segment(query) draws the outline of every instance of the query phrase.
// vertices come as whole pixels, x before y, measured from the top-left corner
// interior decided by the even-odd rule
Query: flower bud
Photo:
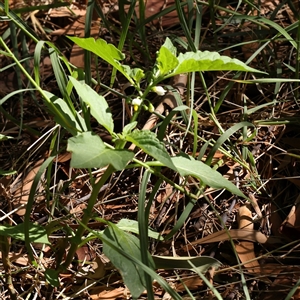
[[[148,107],[148,111],[151,113],[153,113],[155,110],[154,105],[153,107],[152,103],[149,103]]]

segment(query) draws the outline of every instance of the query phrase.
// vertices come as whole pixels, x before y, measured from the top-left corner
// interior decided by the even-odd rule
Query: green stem
[[[82,237],[87,227],[92,215],[94,207],[98,199],[98,195],[100,190],[110,177],[115,170],[110,164],[99,181],[94,186],[86,209],[85,209],[83,217],[77,230],[75,236],[71,240],[71,246],[69,250],[65,261],[58,269],[67,269],[71,263],[78,248],[78,245],[81,243]],[[124,149],[125,145],[126,145],[126,141],[117,141],[115,149]]]
[[[0,10],[2,11],[3,8],[4,12],[9,19],[19,28],[32,40],[36,43],[39,41],[35,35],[27,30],[27,29],[24,25],[21,19],[13,12],[9,11],[9,9],[6,4],[9,1],[7,1],[4,6],[3,3],[0,3]],[[30,29],[29,27],[28,29]]]
[[[92,215],[93,209],[98,199],[98,195],[102,186],[104,185],[111,175],[115,170],[114,169],[110,164],[99,181],[99,182],[94,185],[93,190],[86,209],[83,216],[82,220],[77,230],[75,235],[71,240],[71,246],[69,250],[65,261],[59,268],[59,270],[67,269],[68,267],[71,263],[78,248],[78,244],[80,244],[80,242],[85,231],[88,226],[88,223]]]
[[[27,78],[41,95],[45,100],[49,106],[51,106],[52,109],[54,114],[65,120],[65,118],[61,111],[57,108],[47,96],[43,89],[39,86],[26,70],[16,56],[14,55],[6,44],[0,36],[0,42],[3,47],[7,52],[5,55],[8,56],[14,60],[14,61],[21,71]]]

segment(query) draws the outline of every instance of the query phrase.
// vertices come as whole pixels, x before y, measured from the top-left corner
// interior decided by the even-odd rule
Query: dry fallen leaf
[[[185,279],[182,279],[181,283],[177,284],[175,289],[176,289],[177,292],[181,292],[186,291],[186,288],[184,287],[188,287],[189,290],[198,290],[199,288],[204,286],[203,280],[197,275],[197,276],[190,277]]]
[[[15,263],[21,266],[27,266],[29,262],[29,260],[27,254],[21,253],[10,252],[8,256],[9,258],[10,263]],[[2,260],[2,252],[0,252],[0,260]]]
[[[92,289],[90,292],[90,299],[95,300],[108,300],[121,299],[125,299],[125,294],[124,296],[125,288],[121,287],[117,288],[114,289],[106,286],[100,286],[102,287],[97,287]]]
[[[169,184],[167,184],[165,188],[165,189],[162,190],[158,195],[156,199],[158,202],[159,203],[163,203],[172,195],[173,191],[173,187]]]
[[[283,299],[282,300],[286,299],[287,294],[289,293],[292,287],[296,284],[299,279],[300,272],[300,268],[298,267],[285,267],[285,270],[281,272],[283,273],[278,275],[274,281],[267,292],[263,292],[261,296],[260,297],[261,300],[272,300],[274,299],[279,300]],[[298,288],[295,292],[291,299],[295,300],[299,300],[300,298],[300,289]]]
[[[105,266],[100,257],[98,257],[92,262],[91,266],[92,270],[89,272],[88,277],[93,279],[98,280],[104,277],[105,273]]]
[[[15,213],[20,216],[24,216],[26,211],[26,207],[25,207],[27,203],[29,198],[29,194],[33,183],[33,181],[44,160],[45,159],[41,159],[34,163],[33,167],[31,169],[22,181],[20,186],[15,192],[13,196],[14,200],[13,204],[16,209],[20,207],[20,209]]]
[[[247,271],[251,273],[256,273],[260,271],[260,265],[256,259],[256,256],[254,250],[254,244],[253,242],[245,241],[241,241],[237,243],[236,242],[235,248],[240,260],[243,264],[244,268],[246,268]],[[253,230],[254,227],[252,219],[252,214],[251,212],[246,205],[239,207],[238,216],[239,228],[242,229]],[[254,259],[255,260],[247,263],[245,262],[252,260],[253,260]]]
[[[196,245],[208,243],[213,243],[227,240],[231,239],[236,240],[244,240],[253,242],[257,242],[261,244],[269,243],[272,244],[281,244],[286,241],[285,240],[285,239],[278,237],[268,237],[264,234],[259,231],[254,230],[242,229],[233,229],[229,230],[222,230],[211,234],[203,238],[190,243],[189,245]]]

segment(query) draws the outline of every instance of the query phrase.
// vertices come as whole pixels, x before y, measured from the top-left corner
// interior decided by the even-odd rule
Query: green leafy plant
[[[154,278],[176,299],[181,299],[153,270],[158,267],[171,265],[167,259],[153,259],[148,252],[146,238],[148,234],[154,237],[147,225],[148,216],[147,209],[145,215],[139,216],[139,225],[134,232],[131,227],[119,227],[103,220],[108,226],[104,232],[91,231],[87,226],[93,215],[93,210],[100,190],[114,172],[130,168],[143,167],[148,174],[154,174],[161,180],[170,183],[174,188],[187,195],[191,200],[170,233],[164,237],[157,235],[158,239],[170,239],[183,224],[205,186],[217,189],[226,189],[230,192],[244,198],[247,198],[233,183],[223,177],[220,173],[201,161],[191,156],[179,153],[175,156],[171,156],[167,150],[163,141],[153,131],[136,129],[138,116],[144,109],[152,111],[154,106],[148,99],[148,95],[152,90],[163,96],[165,89],[158,85],[164,80],[183,73],[213,71],[230,71],[261,72],[246,65],[239,60],[220,55],[216,52],[200,51],[183,53],[178,54],[170,39],[167,39],[157,53],[156,61],[151,71],[146,76],[144,70],[122,64],[124,56],[116,47],[101,39],[69,37],[72,41],[84,49],[92,52],[105,61],[124,76],[135,89],[134,97],[127,98],[127,102],[133,106],[134,113],[130,121],[119,134],[114,131],[114,122],[108,105],[104,97],[98,94],[87,84],[78,78],[78,72],[74,72],[68,77],[67,88],[61,83],[60,88],[63,99],[42,89],[30,76],[6,46],[2,43],[7,55],[13,58],[18,66],[44,98],[47,107],[57,123],[72,135],[67,142],[67,151],[72,152],[71,167],[76,168],[107,168],[98,182],[93,184],[92,192],[82,219],[70,242],[71,246],[63,263],[55,270],[47,269],[47,281],[55,287],[58,282],[58,274],[70,265],[78,248],[89,239],[99,237],[104,243],[104,252],[120,272],[135,299],[147,288],[151,300],[151,283]],[[184,178],[193,177],[200,181],[200,190],[194,194],[178,184],[167,178],[160,172],[160,168],[169,168]],[[90,114],[111,136],[113,143],[110,145],[106,143],[95,133],[90,130],[89,118],[83,118],[84,113]],[[32,188],[30,198],[25,217],[25,240],[30,257],[34,261],[30,248],[30,243],[35,239],[31,236],[30,225],[30,210],[33,200],[35,188]],[[202,266],[218,266],[219,262],[214,259],[193,260],[198,272],[202,272],[208,268]],[[133,151],[126,149],[128,142],[134,145],[148,155],[149,159],[145,162],[137,159]],[[70,98],[73,89],[80,98],[79,103],[82,113],[75,107]],[[143,180],[140,203],[145,203],[147,179]],[[186,268],[191,269],[188,258],[183,258],[188,263],[173,264],[174,268]],[[43,171],[51,161],[51,156],[44,164],[35,181],[36,186]],[[138,239],[127,231],[143,234],[144,238]],[[51,57],[57,57],[58,53],[55,48],[50,48]],[[83,241],[85,231],[90,230],[90,235]],[[61,67],[57,64],[56,72],[62,72]],[[131,284],[132,275],[138,280]],[[177,107],[178,112],[186,107]],[[242,126],[251,126],[246,121]]]
[[[259,72],[238,60],[207,51],[188,52],[177,55],[176,49],[168,38],[158,52],[156,62],[152,70],[145,88],[141,89],[141,81],[145,79],[145,72],[138,68],[132,69],[128,66],[121,64],[124,55],[112,45],[101,39],[95,40],[91,38],[84,39],[72,37],[71,40],[84,49],[92,52],[104,60],[125,76],[136,90],[136,99],[127,99],[134,107],[134,114],[129,124],[118,134],[114,132],[114,123],[108,106],[103,96],[97,94],[92,88],[82,81],[78,81],[73,77],[69,77],[69,83],[74,87],[82,102],[90,112],[93,117],[105,128],[112,137],[114,144],[110,145],[104,143],[99,136],[92,132],[83,129],[90,126],[82,123],[83,119],[79,120],[79,116],[74,109],[63,110],[59,111],[64,115],[67,110],[69,112],[60,124],[74,136],[68,139],[67,150],[72,153],[71,166],[75,168],[100,168],[108,166],[100,181],[93,186],[93,191],[83,218],[75,236],[71,241],[71,246],[63,267],[67,267],[72,260],[78,245],[77,241],[81,239],[90,219],[100,189],[106,181],[115,171],[138,166],[142,167],[161,178],[167,180],[156,168],[166,167],[178,173],[183,177],[191,176],[200,180],[202,187],[207,186],[218,189],[224,188],[233,193],[245,198],[243,194],[234,184],[227,180],[217,171],[200,161],[196,161],[193,157],[179,154],[175,157],[170,156],[164,145],[152,131],[135,129],[138,114],[144,109],[151,108],[151,103],[147,100],[147,96],[150,91],[164,92],[158,85],[162,81],[178,74],[197,71],[234,70],[242,71]],[[130,268],[139,268],[129,261],[139,253],[140,249],[139,240],[111,224],[99,237],[111,243],[104,242],[104,252],[120,270],[125,282],[130,282]],[[125,146],[127,142],[133,143],[137,148],[142,150],[153,158],[145,162],[140,161],[134,157],[134,152],[127,150]],[[146,287],[143,278],[146,273],[137,271],[136,278],[141,278],[141,281],[128,286],[136,298]],[[129,260],[123,260],[120,251],[115,251],[118,247],[127,253],[129,248],[133,251]],[[193,199],[197,199],[197,195],[193,195],[175,183],[169,182],[175,187]],[[63,99],[57,99],[53,103],[62,103],[55,108],[63,107]],[[127,247],[121,240],[130,242]],[[147,267],[154,269],[153,262]],[[52,99],[56,98],[51,94]]]
[[[35,296],[26,291],[27,297],[39,297],[46,290],[35,288],[42,278],[48,282],[47,293],[56,287],[62,297],[73,298],[61,273],[67,269],[77,276],[77,254],[91,239],[95,246],[101,239],[103,251],[122,276],[133,298],[138,298],[142,291],[147,290],[147,299],[154,299],[153,279],[174,299],[182,299],[166,281],[169,273],[159,276],[154,269],[185,269],[197,273],[213,297],[223,299],[219,289],[230,289],[229,284],[218,286],[205,277],[209,268],[215,269],[214,282],[229,271],[228,282],[234,281],[239,287],[239,293],[246,299],[256,298],[268,286],[268,295],[274,286],[263,279],[261,273],[247,274],[244,270],[250,271],[245,260],[239,257],[235,247],[233,232],[228,233],[222,217],[224,206],[219,204],[225,198],[232,208],[237,197],[227,198],[231,193],[238,195],[241,203],[247,204],[239,188],[238,177],[235,186],[215,170],[231,175],[233,162],[242,167],[242,189],[263,196],[264,209],[263,218],[273,217],[279,219],[276,213],[287,214],[286,208],[294,202],[296,193],[292,188],[291,170],[296,171],[299,149],[297,141],[299,121],[299,54],[300,45],[299,6],[297,1],[283,1],[273,9],[263,3],[240,1],[231,6],[213,1],[168,1],[164,8],[150,16],[146,5],[152,2],[141,0],[117,0],[120,24],[115,25],[98,3],[106,1],[87,1],[84,35],[87,39],[76,38],[64,39],[68,55],[72,45],[71,40],[85,49],[83,71],[72,66],[53,43],[60,47],[63,40],[39,41],[38,34],[31,27],[27,12],[70,5],[70,1],[15,9],[5,0],[0,6],[3,33],[0,39],[1,53],[4,63],[0,71],[5,73],[13,67],[17,80],[13,89],[0,100],[0,111],[9,130],[0,136],[1,146],[9,148],[24,141],[22,133],[24,129],[38,139],[32,146],[42,141],[49,145],[49,157],[44,162],[33,180],[23,222],[9,207],[1,217],[0,236],[0,249],[5,272],[1,273],[13,300],[25,295],[18,295],[18,272],[25,269],[10,258],[17,246],[25,244],[25,251],[35,268],[31,268],[33,286],[36,290]],[[222,263],[212,257],[200,257],[184,256],[181,241],[183,236],[186,249],[193,238],[193,215],[202,203],[204,198],[209,206],[205,211],[216,213],[208,217],[227,233],[238,265],[217,269]],[[58,183],[59,176],[52,178],[57,166],[57,153],[67,150],[72,153],[71,167],[85,170],[72,170],[72,175],[79,172],[90,178],[87,182],[93,192],[83,201],[89,205],[79,216],[61,203],[71,182],[79,180],[76,175],[63,182],[62,188]],[[138,176],[138,190],[126,191],[126,203],[136,203],[138,216],[111,222],[97,217],[98,204],[105,209],[107,201],[117,202],[115,188],[124,185],[117,179],[129,173]],[[178,103],[166,117],[155,112],[158,121],[154,131],[138,130],[145,115],[143,110],[154,111],[151,92],[172,94]],[[50,114],[56,123],[45,138],[43,132],[26,123],[32,98],[46,119]],[[133,117],[120,131],[110,110],[122,98],[132,107]],[[42,183],[45,194],[46,220],[40,225],[34,223],[38,187]],[[43,90],[45,73],[41,67],[44,55],[50,58],[53,72],[51,76],[57,84],[58,92],[49,87],[50,92]],[[96,40],[89,38],[95,13],[101,18],[101,29],[105,28],[103,36],[113,40],[116,47],[101,39]],[[0,170],[0,175],[21,174],[24,169],[17,164],[32,153],[29,148],[7,168],[15,171]],[[169,79],[188,72],[186,88],[181,96]],[[160,247],[154,247],[155,241],[166,248],[172,239],[173,257],[150,255],[149,250],[161,254]],[[176,14],[178,24],[170,32],[162,25],[172,12]],[[135,89],[130,97],[114,88],[118,84],[126,81]],[[92,129],[97,121],[110,137],[109,145]],[[39,248],[41,244],[50,245],[53,264],[44,263],[44,251]],[[47,36],[56,27],[49,12],[49,21],[41,23]],[[173,194],[161,203],[157,196],[164,195],[165,183],[172,186]],[[112,68],[111,75],[103,77],[102,68],[97,68],[102,59]],[[242,72],[258,72],[249,65],[268,72],[273,79]],[[192,300],[195,296],[182,276],[178,275],[176,280],[181,282]],[[219,54],[230,51],[245,60],[246,64]],[[95,221],[105,224],[106,230],[93,230],[88,226]],[[285,294],[288,300],[297,292],[300,280]],[[162,36],[170,36],[158,51],[154,62],[155,45],[160,44]],[[160,214],[171,200],[170,210],[158,226]],[[261,257],[255,256],[255,261],[279,251],[265,248]],[[109,182],[114,182],[108,197],[101,197]],[[111,283],[100,275],[92,284]],[[19,128],[18,138],[10,126],[10,121]],[[252,279],[257,282],[257,288],[247,290]],[[7,110],[7,105],[18,104],[19,110]],[[111,95],[103,97],[109,91],[118,97],[113,104]],[[224,80],[226,70],[235,72]],[[186,50],[178,54],[175,44]],[[278,209],[266,213],[270,204]],[[0,189],[7,188],[6,181],[2,181]],[[159,232],[152,229],[152,221],[156,227],[160,226]],[[212,49],[218,52],[200,51],[196,49]],[[292,251],[291,245],[285,244],[288,253]],[[179,133],[180,143],[172,137]],[[92,291],[85,286],[80,293]],[[159,32],[154,25],[157,21],[160,25]],[[34,52],[28,51],[32,49],[32,42],[36,44]],[[198,251],[198,243],[195,247],[190,254]],[[93,175],[105,170],[101,177]],[[195,237],[205,234],[204,228]],[[97,75],[91,71],[96,64]],[[141,68],[128,66],[132,62]],[[280,128],[283,123],[289,131]],[[58,240],[51,237],[58,233]],[[75,279],[70,286],[76,287]]]

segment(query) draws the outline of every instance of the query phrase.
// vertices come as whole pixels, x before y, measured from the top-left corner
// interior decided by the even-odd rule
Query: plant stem
[[[57,108],[47,96],[45,92],[35,81],[32,77],[26,70],[18,59],[11,51],[2,38],[0,36],[0,43],[7,52],[8,53],[4,53],[9,57],[12,58],[21,71],[27,78],[32,84],[40,94],[45,100],[48,106],[50,106],[52,109],[54,114],[65,120],[64,114]]]
[[[115,170],[114,169],[110,164],[99,181],[94,185],[93,190],[86,209],[84,212],[84,214],[79,226],[74,237],[71,240],[71,244],[70,251],[69,249],[65,262],[59,267],[59,271],[61,269],[67,269],[69,265],[70,265],[77,250],[83,235],[85,231],[92,214],[95,203],[96,204],[101,187],[104,185],[111,175]]]

